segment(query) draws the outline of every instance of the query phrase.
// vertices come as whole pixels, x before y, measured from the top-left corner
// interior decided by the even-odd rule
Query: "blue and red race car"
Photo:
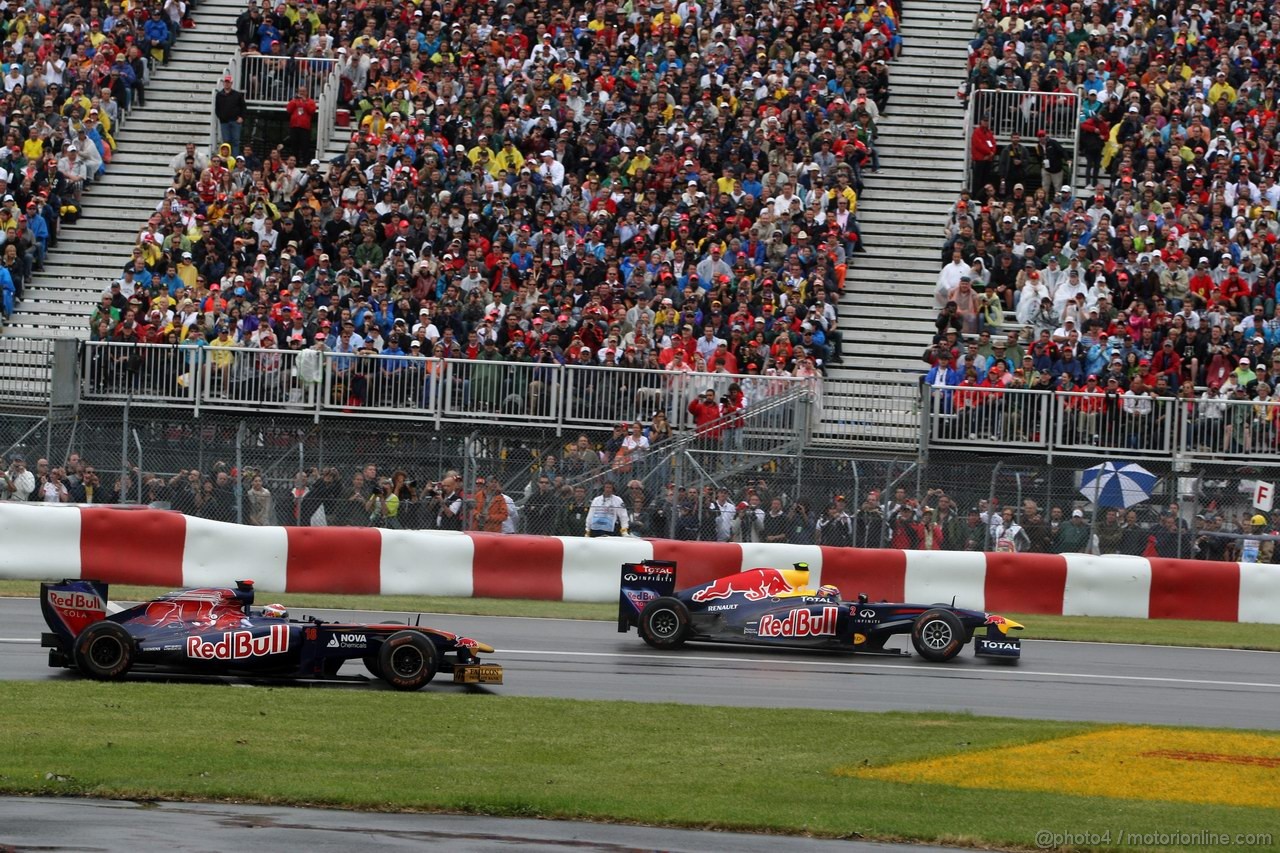
[[[42,635],[42,645],[49,648],[49,666],[75,669],[96,680],[118,680],[135,671],[283,679],[336,680],[344,662],[359,659],[372,674],[398,690],[417,690],[431,681],[438,672],[450,673],[456,684],[502,684],[503,672],[499,665],[480,662],[478,655],[495,651],[486,644],[437,629],[391,623],[383,624],[326,622],[315,618],[293,619],[277,604],[254,610],[253,581],[239,581],[235,588],[204,588],[175,591],[116,613],[107,614],[107,584],[91,580],[67,580],[41,584],[41,609],[51,632]]]
[[[1005,617],[943,604],[925,605],[868,601],[864,594],[855,601],[844,601],[835,587],[810,588],[808,566],[799,562],[790,569],[756,568],[676,592],[676,563],[668,561],[647,561],[622,565],[618,630],[625,633],[635,626],[644,642],[658,649],[675,649],[687,642],[715,642],[829,650],[885,653],[885,642],[894,635],[909,634],[915,650],[926,660],[943,663],[955,657],[973,639],[977,656],[1013,661],[1020,658],[1021,641],[1008,633],[1024,626]]]

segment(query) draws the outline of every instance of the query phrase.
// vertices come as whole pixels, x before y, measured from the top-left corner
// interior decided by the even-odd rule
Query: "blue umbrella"
[[[1106,462],[1082,471],[1080,493],[1097,506],[1127,508],[1149,499],[1158,477],[1135,463],[1121,464]]]

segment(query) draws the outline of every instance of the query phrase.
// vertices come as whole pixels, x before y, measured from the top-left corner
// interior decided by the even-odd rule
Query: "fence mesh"
[[[640,452],[621,451],[629,435],[646,433],[653,424],[558,434],[549,428],[456,424],[437,429],[406,421],[349,419],[316,422],[305,416],[202,412],[147,406],[82,406],[77,413],[0,417],[0,443],[8,462],[17,454],[41,477],[62,467],[69,501],[141,503],[220,520],[253,524],[347,525],[490,530],[545,535],[585,535],[590,525],[590,501],[609,492],[620,497],[629,535],[708,541],[773,541],[837,546],[1114,553],[1232,560],[1259,544],[1248,535],[1280,531],[1280,510],[1254,508],[1255,485],[1269,475],[1246,465],[1141,462],[1154,481],[1132,506],[1098,506],[1081,482],[1093,461],[1013,454],[999,459],[936,449],[926,461],[906,456],[861,457],[804,447],[806,403],[782,398],[741,421],[701,433],[680,427]],[[383,478],[391,479],[392,508],[381,498]],[[497,487],[509,511],[495,510]]]

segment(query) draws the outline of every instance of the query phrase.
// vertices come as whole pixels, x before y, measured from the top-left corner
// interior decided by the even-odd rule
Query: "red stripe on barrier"
[[[561,600],[563,596],[563,572],[564,548],[561,540],[555,537],[474,533],[469,535],[475,545],[472,569],[473,597],[485,597]]]
[[[155,585],[175,589],[183,586],[183,557],[186,535],[186,518],[179,513],[157,510],[139,510],[126,512],[113,509],[81,508],[81,577],[119,584]]]
[[[822,546],[821,584],[833,584],[840,588],[842,595],[845,599],[853,599],[860,593],[866,593],[872,601],[886,600],[893,602],[902,602],[905,594],[906,554],[899,550],[881,550],[846,548]]]
[[[652,540],[655,560],[675,561],[677,565],[677,587],[682,589],[703,584],[720,577],[738,573],[743,570],[743,555],[741,546],[735,543],[716,543],[667,540]]]
[[[1239,613],[1240,570],[1238,564],[1158,558],[1151,560],[1150,600],[1148,618],[1237,621]]]
[[[288,592],[319,592],[345,594],[379,594],[381,590],[381,535],[379,530],[368,528],[314,527],[290,527],[286,529],[288,540],[288,551],[286,565],[286,586]]]
[[[985,592],[985,606],[987,611],[1047,614],[1062,614],[1067,568],[1065,559],[1060,555],[988,553],[986,557]]]

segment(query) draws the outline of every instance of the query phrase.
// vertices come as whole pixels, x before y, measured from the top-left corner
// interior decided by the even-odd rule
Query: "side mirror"
[[[865,593],[859,593],[857,598],[859,604],[866,604],[868,601],[868,595]]]

